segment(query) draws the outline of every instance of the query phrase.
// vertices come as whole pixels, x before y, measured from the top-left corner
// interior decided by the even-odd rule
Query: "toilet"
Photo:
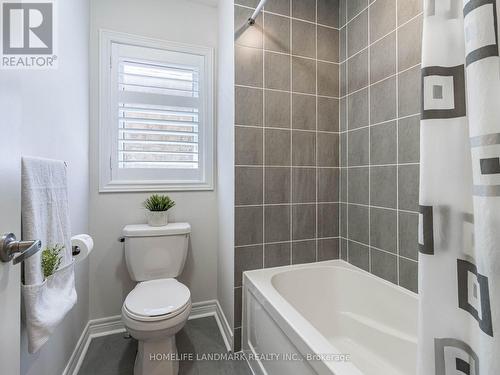
[[[134,368],[134,375],[177,375],[178,367],[177,350],[175,340],[175,334],[181,330],[185,324],[191,311],[191,300],[190,290],[176,279],[182,271],[186,260],[191,229],[189,223],[173,223],[160,227],[152,227],[146,224],[128,225],[123,228],[123,236],[125,240],[125,257],[128,270],[132,280],[137,281],[137,285],[127,296],[122,307],[122,320],[127,330],[131,336],[138,340],[138,350]]]

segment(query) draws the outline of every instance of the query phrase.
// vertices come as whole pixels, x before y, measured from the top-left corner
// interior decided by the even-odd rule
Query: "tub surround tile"
[[[347,23],[348,22],[352,20],[352,19],[368,6],[368,0],[346,0]]]
[[[338,99],[322,97],[317,97],[317,105],[318,123],[317,121],[318,130],[320,131],[339,132],[339,103]]]
[[[312,130],[316,130],[316,97],[311,95],[292,94],[292,120],[293,118],[292,127],[293,129]]]
[[[265,52],[264,60],[265,70],[265,88],[271,89],[286,90],[290,90],[290,56],[282,54],[270,52]]]
[[[399,168],[398,178],[399,180],[399,208],[405,210],[418,211],[419,178],[419,165],[400,165]]]
[[[370,208],[370,245],[379,249],[385,250],[392,253],[397,253],[397,212],[394,210],[390,210],[375,208]]]
[[[369,243],[369,211],[368,207],[349,204],[348,207],[348,231],[349,239],[362,243],[367,244]]]
[[[411,290],[416,290],[416,275],[418,255],[416,241],[418,225],[418,190],[420,111],[420,66],[422,19],[422,3],[417,0],[339,0],[339,32],[340,88],[339,111],[340,151],[339,195],[340,199],[340,257],[393,283],[398,283]],[[399,270],[405,271],[407,275],[400,275]]]
[[[400,212],[399,215],[399,253],[400,255],[413,260],[418,260],[418,213]]]
[[[295,166],[316,166],[316,134],[312,132],[303,132],[298,130],[292,132],[292,146],[293,150],[292,159],[292,164]]]
[[[292,264],[298,264],[316,262],[316,240],[311,241],[305,241],[293,242],[292,247]]]
[[[371,254],[371,273],[384,279],[390,282],[397,284],[398,281],[397,276],[397,256],[371,248],[370,250]]]
[[[334,238],[332,239],[319,239],[317,244],[318,248],[318,261],[324,261],[336,259],[339,259],[340,248],[339,245],[339,238]]]
[[[416,116],[400,119],[398,123],[398,141],[399,163],[418,163],[420,160],[420,149],[419,145],[420,135],[420,116]]]
[[[350,241],[349,240],[348,247],[348,262],[364,270],[369,271],[369,248],[364,245]]]
[[[339,62],[339,31],[328,27],[318,26],[317,31],[317,50],[318,48],[317,55],[318,59],[333,62]]]
[[[239,246],[255,244],[259,244],[263,242],[263,207],[250,206],[246,207],[235,207],[235,245]]]
[[[263,203],[263,167],[235,167],[235,205],[257,205]]]
[[[420,63],[421,57],[422,24],[422,16],[419,16],[406,24],[398,28],[398,68],[400,72]]]
[[[292,171],[292,203],[310,203],[316,201],[316,168],[293,168]]]
[[[418,292],[418,263],[413,261],[404,259],[405,258],[399,258],[399,285],[407,289],[416,293]]]
[[[263,134],[262,129],[253,128],[236,126],[235,129],[235,142],[238,146],[235,150],[235,165],[261,165],[263,162]]]
[[[292,17],[309,21],[316,22],[316,0],[292,0]]]
[[[361,166],[369,164],[369,128],[364,128],[349,132],[348,137],[348,166]]]
[[[235,283],[235,287],[240,287],[242,284],[242,273],[245,271],[263,268],[263,245],[256,246],[251,246],[239,247],[235,248],[235,273],[234,277]]]
[[[392,122],[370,127],[370,164],[374,165],[391,164],[397,163],[398,154],[397,145],[397,125],[396,121],[390,121]]]
[[[271,204],[290,203],[290,194],[291,172],[290,168],[274,167],[266,167],[264,172],[265,174],[265,183],[264,200],[266,204]]]
[[[370,41],[371,43],[379,39],[383,36],[395,29],[396,25],[396,0],[378,0],[371,4],[369,9],[370,17]]]
[[[290,165],[290,130],[265,129],[265,164],[271,166],[285,166]]]
[[[263,94],[262,89],[258,89],[243,87],[235,87],[235,123],[239,125],[262,126],[263,100]]]
[[[317,133],[317,165],[320,167],[339,167],[339,138],[338,134],[328,133]]]
[[[362,167],[360,168],[348,168],[348,188],[349,194],[348,201],[352,203],[369,205],[369,167]]]
[[[401,25],[417,15],[422,12],[423,2],[420,0],[398,0],[397,9],[397,13],[398,25]]]
[[[286,17],[282,17],[277,15],[271,14],[266,14],[264,21],[264,27],[265,31],[264,36],[264,48],[267,50],[284,53],[290,53],[290,19]]]
[[[268,90],[264,90],[265,106],[265,126],[267,127],[290,128],[291,119],[290,110],[290,98],[291,94],[287,92]],[[247,103],[246,107],[251,111],[253,107],[251,103]]]
[[[375,83],[396,73],[396,32],[393,32],[370,46],[370,82]]]
[[[262,51],[258,49],[235,45],[235,83],[239,85],[261,87],[263,86],[263,60]]]
[[[397,204],[397,166],[381,166],[379,167],[371,167],[370,176],[371,205],[380,207],[393,208],[395,209]]]
[[[370,86],[370,120],[372,124],[376,124],[396,118],[397,103],[396,78],[392,77]]]
[[[316,204],[304,204],[302,205],[296,205],[292,206],[292,239],[295,240],[311,239],[316,237]]]
[[[347,57],[350,57],[357,53],[363,49],[368,46],[368,10],[365,10],[350,22],[347,26]]]
[[[316,64],[315,60],[292,56],[292,90],[295,92],[302,93],[315,94],[316,90]]]
[[[305,22],[297,20],[292,20],[292,54],[300,56],[314,58],[316,55],[316,43],[311,43],[311,40],[315,40],[316,30],[316,25],[309,22]]]
[[[330,26],[335,28],[339,27],[339,0],[317,0],[317,20],[318,24]]]
[[[337,168],[321,168],[317,170],[318,202],[338,202],[339,200],[340,174],[340,170]]]
[[[340,73],[339,55],[340,33],[344,35],[343,46],[347,46],[347,28],[337,29],[339,22],[339,0],[269,0],[258,18],[256,27],[239,29],[251,13],[256,4],[253,0],[241,0],[245,4],[235,7],[235,187],[235,304],[236,327],[234,331],[235,349],[239,349],[241,342],[241,308],[241,272],[250,269],[339,258],[340,174],[340,118],[343,117],[343,128],[347,128],[347,98],[339,99]],[[366,109],[359,122],[368,122],[368,89],[364,99]],[[367,34],[367,26],[361,22],[358,27]],[[340,114],[340,101],[344,107]],[[315,23],[317,17],[320,24]]]
[[[291,264],[291,245],[290,241],[285,243],[264,244],[264,267],[266,268],[282,266]]]
[[[318,204],[318,238],[337,237],[339,234],[339,207],[337,203]]]
[[[368,50],[366,49],[348,60],[348,72],[347,77],[348,92],[351,93],[360,90],[368,85]]]
[[[420,113],[420,97],[421,87],[420,66],[417,66],[398,75],[398,85],[399,89],[398,96],[398,113],[400,117],[403,117]]]
[[[338,64],[331,63],[327,62],[318,61],[317,68],[318,94],[323,96],[338,97],[339,95],[339,68]]]
[[[291,212],[289,205],[273,205],[271,206],[265,206],[264,211],[264,234],[265,232],[264,241],[267,243],[273,242],[290,241],[290,216]]]
[[[292,0],[268,0],[265,5],[265,11],[279,14],[287,16],[291,15],[290,14],[290,1]]]
[[[242,287],[239,287],[234,289],[234,326],[237,327],[241,326],[242,324]]]
[[[347,110],[348,118],[348,129],[350,130],[369,125],[368,124],[369,117],[368,96],[368,88],[366,88],[348,96]]]

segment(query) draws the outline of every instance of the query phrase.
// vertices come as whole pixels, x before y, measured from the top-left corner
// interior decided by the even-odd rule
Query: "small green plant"
[[[59,267],[62,261],[61,252],[66,246],[59,244],[54,245],[56,246],[45,248],[42,252],[41,260],[43,273],[45,279],[53,274]]]
[[[167,195],[165,195],[153,194],[143,202],[144,207],[148,210],[151,211],[167,211],[174,206],[175,206],[175,202]]]

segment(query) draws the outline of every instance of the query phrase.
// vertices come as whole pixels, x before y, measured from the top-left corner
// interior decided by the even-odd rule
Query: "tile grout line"
[[[266,142],[266,133],[265,128],[266,124],[265,117],[265,111],[266,107],[265,102],[266,95],[265,88],[266,86],[265,81],[266,77],[265,70],[265,15],[262,11],[262,30],[261,34],[262,40],[262,73],[263,77],[262,84],[262,146],[263,159],[262,178],[262,200],[264,205],[265,184],[266,148],[265,150]],[[262,208],[262,268],[265,268],[265,248],[266,230],[265,226],[266,222],[265,217],[265,213],[266,209],[263,204]]]
[[[423,11],[417,14],[401,24],[402,25],[397,25],[397,11],[396,13],[396,23],[395,28],[380,37],[375,40],[371,42],[368,39],[368,45],[372,45],[377,43],[388,36],[394,32],[396,32],[401,28],[405,26],[413,21],[418,18],[418,17],[423,15]],[[339,61],[339,65],[346,62],[364,51],[369,47],[367,46],[358,51],[350,56],[345,55],[345,59],[343,61]],[[370,18],[369,16],[368,14],[368,18]]]
[[[371,235],[371,135],[372,131],[371,124],[371,88],[372,87],[368,86],[368,123],[369,127],[367,131],[368,131],[368,206],[368,244],[369,242],[368,251],[368,268],[370,273],[374,273],[372,272]],[[367,58],[368,84],[370,83],[371,77],[370,62],[371,64],[370,50],[371,52],[370,35],[370,16],[368,10],[367,19],[367,41],[368,45],[366,50],[367,52]],[[367,9],[369,9],[370,3],[369,5]]]
[[[397,285],[400,285],[400,265],[399,267],[400,259],[399,232],[399,74],[402,72],[399,72],[399,48],[398,44],[399,40],[398,17],[397,13],[398,5],[398,0],[395,0],[395,5],[396,9],[395,14],[395,22],[396,26],[395,35],[395,42],[396,74],[395,82],[396,86],[396,165],[396,212],[396,279]]]
[[[289,202],[292,203],[293,201],[293,132],[293,71],[292,56],[290,57],[289,66],[290,74],[289,72],[290,86],[289,100],[290,102],[290,117],[289,121],[290,133],[289,137],[290,151],[289,161],[290,163],[290,168],[289,172],[290,176],[290,185],[289,189],[290,193]],[[290,240],[289,253],[289,264],[292,265],[293,263],[293,215],[294,215],[292,206],[290,204],[289,213],[289,236]],[[289,49],[290,55],[292,55],[292,49],[293,40],[292,36],[293,32],[292,5],[292,0],[289,0],[289,12],[290,16],[289,21]]]
[[[318,0],[316,0],[315,3],[315,65],[315,134],[315,199],[315,261],[318,262],[318,233],[319,235],[318,227],[319,221],[318,214],[319,216],[318,193],[318,165],[319,163],[318,156],[318,93],[318,29],[317,20],[318,22]]]

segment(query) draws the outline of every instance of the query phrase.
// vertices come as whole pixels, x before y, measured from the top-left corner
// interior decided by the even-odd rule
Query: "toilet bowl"
[[[125,257],[127,268],[132,279],[138,282],[136,286],[127,296],[122,307],[122,320],[127,330],[131,336],[138,340],[138,349],[134,369],[134,375],[177,375],[179,367],[175,339],[175,334],[183,328],[191,311],[191,297],[189,289],[184,285],[175,279],[181,274],[186,259],[191,228],[188,223],[172,223],[162,227],[151,227],[145,224],[127,225],[123,230],[125,242]]]
[[[138,351],[134,368],[134,375],[178,375],[178,363],[175,336],[184,326],[191,311],[190,291],[187,287],[173,278],[140,282],[128,295],[122,307],[122,320],[127,330],[131,336],[138,340]]]

